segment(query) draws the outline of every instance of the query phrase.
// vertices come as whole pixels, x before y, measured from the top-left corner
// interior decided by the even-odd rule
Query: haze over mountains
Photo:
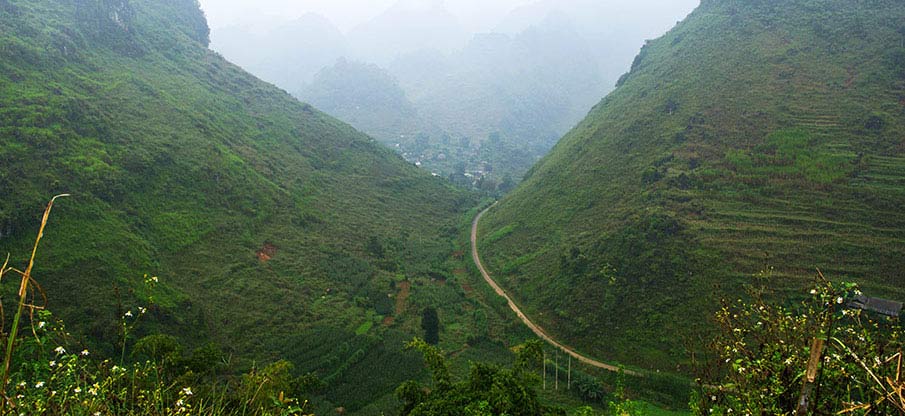
[[[615,3],[582,1],[526,3],[502,16],[486,33],[470,33],[442,1],[408,0],[397,2],[376,17],[351,29],[341,41],[335,36],[339,30],[326,24],[324,19],[310,15],[293,22],[270,25],[278,29],[230,26],[212,31],[213,48],[250,71],[323,109],[398,150],[411,162],[470,186],[484,176],[492,189],[507,179],[519,178],[614,85],[646,38],[660,34],[691,10],[693,1],[675,2],[647,1],[629,7]],[[404,93],[404,103],[379,109],[358,105],[355,86],[363,83],[346,65],[332,66],[339,59],[377,65],[387,76],[386,94]],[[320,66],[325,73],[319,78],[313,68]],[[646,7],[654,7],[655,13],[639,13]],[[319,86],[327,80],[345,81]],[[406,118],[406,123],[391,121]]]

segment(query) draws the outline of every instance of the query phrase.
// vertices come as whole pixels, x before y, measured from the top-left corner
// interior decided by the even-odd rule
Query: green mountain
[[[491,211],[481,225],[481,253],[500,282],[542,327],[588,355],[661,370],[688,370],[685,346],[706,344],[709,318],[724,298],[734,299],[744,285],[765,283],[782,296],[811,282],[817,267],[829,278],[858,280],[874,296],[905,299],[905,152],[905,2],[888,0],[852,1],[828,0],[709,0],[664,36],[646,45],[618,86],[529,173],[523,184]],[[766,282],[752,277],[762,271],[771,276]]]
[[[439,130],[423,120],[398,84],[395,78],[386,71],[375,65],[356,62],[341,58],[333,65],[323,69],[316,74],[312,83],[302,89],[297,96],[302,100],[315,106],[323,111],[344,121],[388,145],[412,142],[418,133],[424,132],[437,134]]]
[[[195,0],[0,0],[0,252],[12,254],[12,264],[24,268],[45,202],[56,193],[74,194],[57,204],[38,255],[35,277],[46,291],[49,309],[64,318],[74,335],[99,353],[119,353],[123,315],[155,299],[126,341],[156,332],[175,335],[192,348],[212,342],[241,364],[287,357],[301,374],[312,370],[328,383],[325,398],[352,411],[388,397],[399,383],[423,373],[419,356],[401,352],[403,343],[423,334],[419,322],[424,307],[437,307],[442,325],[463,316],[464,295],[453,285],[443,284],[457,266],[451,259],[463,211],[477,203],[471,196],[418,169],[364,135],[246,73],[208,49],[208,26]],[[472,332],[467,320],[442,328],[440,336]],[[4,279],[3,294],[15,292],[17,283]],[[145,284],[144,275],[160,277],[154,290]]]

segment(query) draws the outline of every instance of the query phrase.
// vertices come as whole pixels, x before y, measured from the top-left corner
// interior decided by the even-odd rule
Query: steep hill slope
[[[481,254],[495,276],[540,325],[592,356],[617,359],[630,364],[675,370],[685,360],[684,345],[702,343],[708,320],[723,296],[736,296],[757,272],[775,266],[768,284],[780,292],[803,286],[819,266],[827,276],[859,280],[876,296],[905,300],[905,211],[905,70],[905,4],[898,1],[774,0],[708,0],[663,38],[647,43],[618,87],[530,173],[524,183],[481,222]]]
[[[25,261],[45,201],[55,193],[71,192],[73,197],[57,204],[34,274],[47,291],[50,309],[64,317],[74,333],[96,352],[119,350],[122,316],[154,297],[156,301],[128,341],[153,331],[178,335],[191,347],[211,341],[236,359],[293,358],[299,372],[316,371],[332,386],[356,386],[355,390],[330,390],[329,398],[352,410],[370,403],[421,371],[419,361],[402,359],[401,344],[419,333],[420,307],[435,306],[450,320],[450,304],[461,310],[462,297],[451,287],[419,285],[405,304],[393,306],[397,279],[425,283],[451,275],[450,256],[461,209],[473,206],[472,197],[419,170],[365,136],[237,68],[206,48],[209,30],[195,0],[0,0],[0,253],[12,252],[14,265]],[[375,367],[376,363],[397,363],[394,371],[364,380],[349,380],[364,373],[355,366]],[[142,282],[145,272],[161,282],[153,292]],[[4,294],[15,290],[10,281],[3,281]]]

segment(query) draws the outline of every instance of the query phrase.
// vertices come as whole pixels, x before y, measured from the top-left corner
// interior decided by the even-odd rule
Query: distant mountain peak
[[[468,35],[454,14],[447,9],[443,0],[400,0],[377,17],[359,26],[348,35],[353,48],[354,58],[385,65],[391,62],[399,55],[422,49],[432,48],[447,51],[460,47],[468,41]]]
[[[414,12],[447,11],[444,0],[400,0],[388,10],[406,12]]]

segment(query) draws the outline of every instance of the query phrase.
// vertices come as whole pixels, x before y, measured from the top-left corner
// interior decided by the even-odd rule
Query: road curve
[[[495,203],[478,214],[473,221],[471,235],[472,256],[475,264],[485,280],[494,290],[499,295],[506,299],[511,310],[516,313],[520,320],[539,337],[550,344],[560,349],[581,362],[594,367],[614,372],[623,371],[628,375],[639,376],[640,374],[633,371],[620,369],[619,367],[603,363],[585,356],[579,353],[557,341],[547,334],[543,329],[532,322],[520,309],[511,298],[491,277],[481,262],[477,245],[477,232],[479,222],[483,215],[497,205]]]

